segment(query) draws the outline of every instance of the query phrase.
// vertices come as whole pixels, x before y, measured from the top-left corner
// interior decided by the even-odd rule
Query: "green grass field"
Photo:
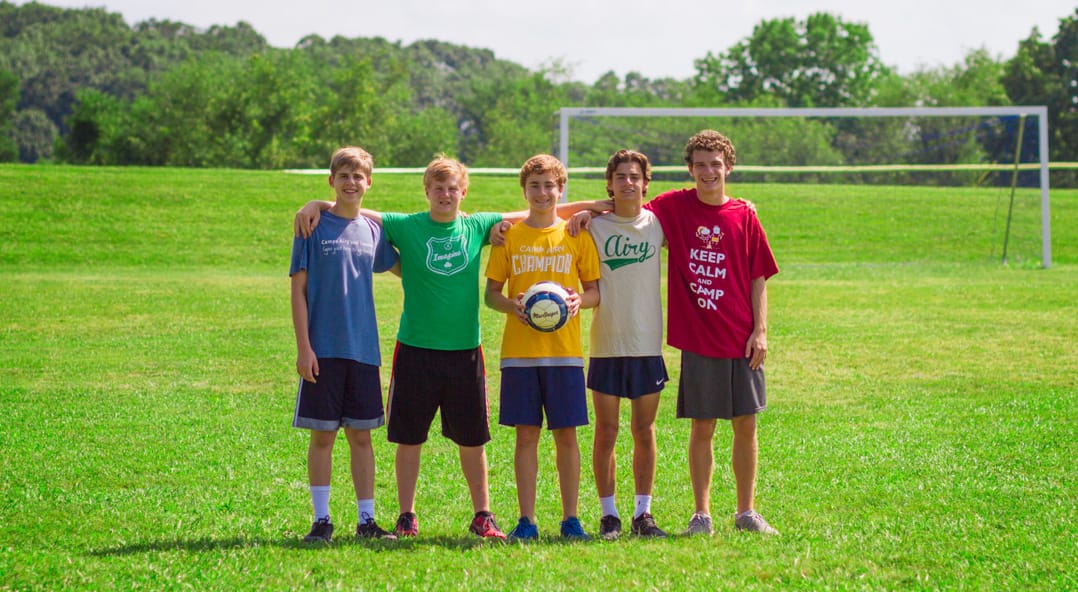
[[[354,542],[348,534],[355,513],[343,445],[337,448],[332,505],[340,536],[330,547],[308,548],[298,542],[311,522],[305,470],[306,433],[290,427],[296,381],[287,276],[292,214],[306,199],[330,197],[324,178],[249,171],[0,166],[0,405],[5,423],[0,438],[0,589],[136,589],[709,590],[1078,589],[1074,568],[1078,523],[1078,190],[1052,192],[1053,267],[1038,269],[1037,197],[1023,190],[1016,213],[1012,266],[998,265],[1005,199],[994,190],[848,186],[734,185],[733,192],[755,201],[783,272],[770,281],[769,409],[761,416],[757,507],[783,534],[779,538],[735,534],[728,429],[719,429],[712,499],[717,531],[713,537],[564,545],[554,537],[560,512],[550,437],[542,442],[538,514],[543,540],[530,546],[482,543],[465,532],[471,509],[453,446],[435,432],[425,450],[418,497],[421,537],[396,543]],[[660,456],[653,510],[662,528],[683,530],[693,506],[686,464],[687,423],[674,419],[675,386],[666,389],[658,421]],[[511,429],[494,426],[488,450],[493,507],[506,531],[516,521]],[[418,176],[377,176],[366,206],[412,212],[425,207]],[[474,177],[467,209],[503,211],[523,208],[514,178]],[[397,514],[391,450],[382,431],[376,432],[378,518],[388,526]],[[376,280],[384,353],[389,358],[400,308],[399,281],[389,275]],[[591,429],[582,429],[581,521],[594,534],[600,517],[590,467]],[[482,314],[491,398],[496,412],[501,318],[485,308]],[[631,445],[626,414],[619,444],[621,514],[632,512]],[[572,199],[602,196],[602,182],[578,180],[572,184]],[[678,354],[666,352],[675,385]],[[651,195],[673,185],[655,183]]]

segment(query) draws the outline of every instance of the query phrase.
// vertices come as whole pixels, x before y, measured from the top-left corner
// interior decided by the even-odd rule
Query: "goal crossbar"
[[[936,117],[979,116],[983,117],[1032,116],[1037,117],[1038,129],[1038,149],[1041,198],[1042,250],[1042,266],[1048,268],[1051,264],[1051,250],[1047,106],[998,106],[990,107],[826,108],[637,108],[615,107],[568,107],[560,109],[559,158],[565,166],[569,168],[569,123],[572,118],[587,117],[808,117],[845,118],[886,117]]]

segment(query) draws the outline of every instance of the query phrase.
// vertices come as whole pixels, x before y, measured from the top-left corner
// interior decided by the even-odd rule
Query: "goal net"
[[[911,260],[932,256],[944,259],[999,261],[1012,265],[1051,266],[1046,106],[1029,107],[760,109],[756,108],[561,108],[557,152],[573,178],[602,177],[608,156],[620,148],[636,149],[650,156],[656,181],[690,182],[682,156],[686,140],[700,129],[715,129],[730,137],[737,151],[737,162],[729,182],[742,194],[789,196],[794,200],[814,196],[813,186],[827,185],[826,195],[842,195],[821,205],[839,220],[846,213],[894,208],[891,230],[871,227],[880,222],[866,215],[864,232],[877,232],[884,242],[889,231],[924,232],[922,253],[910,253]],[[939,224],[939,216],[957,216],[955,223]],[[845,220],[856,228],[856,216]]]

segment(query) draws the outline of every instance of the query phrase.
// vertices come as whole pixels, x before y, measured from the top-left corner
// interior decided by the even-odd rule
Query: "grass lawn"
[[[555,537],[560,510],[551,438],[541,442],[538,516],[542,541],[529,545],[483,543],[465,531],[472,512],[454,446],[434,431],[425,448],[417,502],[421,532],[415,540],[356,542],[349,535],[355,514],[344,445],[336,449],[332,505],[339,536],[328,548],[301,545],[311,519],[305,467],[307,433],[290,427],[296,384],[287,274],[293,212],[308,199],[331,197],[324,178],[270,172],[3,165],[0,179],[0,406],[7,423],[0,437],[0,589],[138,589],[709,590],[1078,589],[1073,567],[1078,537],[1078,238],[1078,190],[1052,193],[1053,266],[1039,269],[1039,200],[1033,192],[1019,192],[1008,267],[998,265],[1007,198],[995,189],[735,184],[733,193],[755,201],[782,271],[769,282],[768,410],[761,416],[757,507],[783,535],[772,539],[734,533],[729,429],[720,423],[712,497],[714,537],[564,544]],[[685,455],[689,423],[675,419],[676,386],[666,388],[658,419],[659,463],[653,511],[661,527],[679,533],[693,510]],[[488,453],[493,508],[506,531],[516,522],[512,429],[493,425]],[[377,174],[365,205],[390,212],[425,209],[419,177]],[[466,209],[502,211],[525,207],[514,178],[474,176]],[[375,433],[379,522],[391,526],[397,511],[392,452],[383,429]],[[399,280],[379,275],[376,282],[383,356],[390,360],[401,304]],[[497,413],[501,317],[485,307],[481,313],[493,416]],[[579,430],[582,453],[581,521],[594,535],[600,515],[590,468],[591,429]],[[621,514],[632,514],[631,441],[623,412],[618,487]],[[581,179],[572,183],[572,199],[602,196],[602,182]],[[666,351],[673,386],[678,378],[678,352]],[[675,185],[655,183],[649,195]]]

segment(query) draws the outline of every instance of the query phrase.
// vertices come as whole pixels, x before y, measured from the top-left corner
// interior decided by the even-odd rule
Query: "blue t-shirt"
[[[342,218],[326,211],[311,236],[306,239],[294,238],[289,276],[303,270],[307,272],[307,296],[310,342],[317,358],[343,358],[377,366],[381,363],[379,338],[373,299],[372,272],[383,272],[391,268],[398,259],[397,253],[384,237],[380,226],[362,216],[354,220]]]

